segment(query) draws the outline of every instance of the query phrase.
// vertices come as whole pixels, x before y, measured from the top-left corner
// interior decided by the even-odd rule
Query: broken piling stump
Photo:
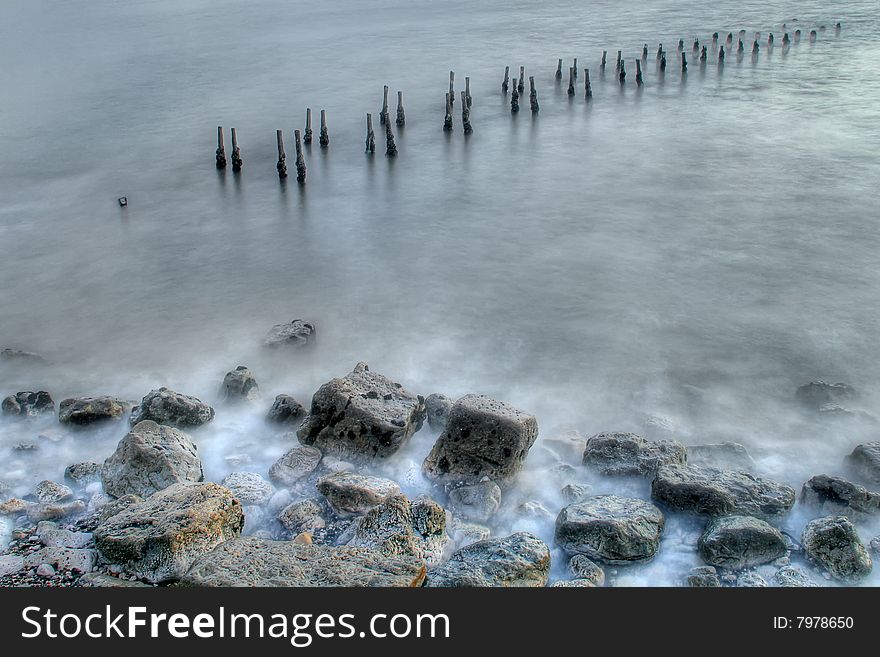
[[[624,86],[626,77],[625,63],[623,59],[620,59],[618,63],[618,76],[620,84]]]
[[[461,91],[462,101],[462,120],[463,130],[465,135],[471,134],[473,131],[469,118],[470,110],[467,100],[467,91]]]
[[[590,77],[589,68],[585,68],[584,71],[585,99],[590,99],[592,96],[591,84]]]
[[[519,96],[518,85],[514,85],[511,91],[511,99],[510,104],[511,112],[515,113],[519,111]]]
[[[372,154],[375,152],[375,137],[372,124],[372,117],[371,113],[367,113],[366,118],[366,129],[367,131],[365,145],[365,152]]]
[[[402,102],[402,91],[397,91],[397,101],[396,124],[402,128],[406,123],[405,114]]]
[[[636,59],[636,82],[637,86],[643,86],[643,81],[641,65],[641,61],[638,59]]]
[[[529,76],[530,96],[530,108],[533,113],[537,113],[539,111],[539,107],[535,85],[534,80],[534,76]]]
[[[278,129],[276,132],[278,155],[278,160],[276,167],[279,177],[279,178],[283,179],[287,177],[287,173],[286,158],[284,148],[282,130]]]
[[[602,72],[604,72],[606,66],[607,56],[607,51],[603,50],[600,65]]]
[[[216,167],[219,169],[224,169],[227,165],[224,143],[224,135],[222,126],[218,126],[217,132],[218,144],[215,154]]]
[[[295,163],[297,174],[297,182],[304,183],[306,179],[306,167],[303,156],[301,140],[301,135],[299,130],[294,130],[296,158]]]
[[[466,103],[469,109],[472,104],[472,99],[470,91],[470,80],[469,76],[465,76],[465,93]]]
[[[449,71],[449,86],[450,104],[454,104],[455,97],[454,88],[454,71]]]
[[[232,146],[233,148],[231,157],[232,167],[234,172],[238,172],[242,169],[243,163],[239,146],[238,145],[236,128],[232,127],[231,130]]]
[[[562,77],[562,69],[563,59],[559,57],[556,73],[556,79],[561,79]]]
[[[384,126],[388,118],[388,95],[389,89],[388,85],[383,85],[383,101],[382,108],[380,111],[380,124]]]
[[[569,66],[569,75],[568,96],[575,96],[574,72],[574,68]]]
[[[391,157],[395,157],[398,153],[394,137],[392,130],[390,121],[386,121],[385,127],[386,129],[386,156]]]
[[[687,64],[686,53],[682,51],[681,56],[681,70],[683,74],[687,72]]]
[[[447,132],[453,130],[453,125],[451,92],[446,92],[446,110],[443,128]]]
[[[303,144],[311,144],[313,136],[312,125],[312,116],[311,109],[307,107],[306,114],[306,121],[305,130],[303,136]]]
[[[505,95],[508,91],[509,85],[509,71],[510,67],[506,65],[505,69],[504,78],[502,84],[502,90]]]
[[[321,127],[320,125],[319,143],[321,147],[326,148],[329,144],[330,140],[327,126],[326,115],[326,111],[322,108],[320,115],[320,119]]]

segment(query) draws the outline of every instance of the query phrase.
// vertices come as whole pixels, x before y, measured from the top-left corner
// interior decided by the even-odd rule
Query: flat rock
[[[408,556],[391,557],[366,548],[337,547],[288,541],[275,541],[248,537],[227,541],[211,552],[196,559],[181,581],[183,585],[224,587],[235,586],[284,587],[420,587],[424,581],[426,572],[425,564],[416,557]]]
[[[476,542],[488,539],[491,535],[491,528],[474,523],[459,522],[455,519],[449,532],[455,543],[456,548],[461,548]]]
[[[30,392],[32,391],[23,391],[4,398],[0,407],[3,415],[23,417],[34,417],[45,414],[54,414],[55,410],[55,404],[52,398],[48,392],[44,391]]]
[[[263,341],[263,346],[269,348],[289,347],[294,348],[301,348],[309,346],[313,344],[315,340],[315,329],[314,324],[306,322],[300,319],[295,319],[286,323],[274,325],[268,332]]]
[[[561,493],[564,500],[570,504],[582,501],[591,496],[593,491],[593,487],[585,484],[568,484],[561,489]]]
[[[306,409],[291,395],[281,394],[276,396],[274,401],[266,416],[266,420],[278,424],[296,426],[300,424],[305,417],[307,413]]]
[[[247,367],[242,365],[231,371],[226,374],[220,388],[219,395],[220,401],[224,403],[236,403],[244,401],[254,401],[260,398],[260,394],[259,387],[256,380],[251,371]]]
[[[857,581],[867,576],[872,571],[872,559],[862,543],[852,522],[846,516],[830,516],[816,519],[807,524],[803,533],[802,542],[807,558],[825,569],[836,579],[846,581]]]
[[[351,373],[342,378],[336,378],[321,386],[312,399],[310,413],[298,430],[297,434],[302,444],[315,446],[323,452],[357,460],[385,459],[395,453],[408,442],[412,435],[421,428],[425,415],[424,399],[410,393],[400,385],[381,375],[371,371],[365,363],[359,363]]]
[[[200,426],[212,420],[214,416],[214,409],[197,398],[179,393],[164,387],[147,394],[133,411],[130,420],[132,427],[145,420],[178,428],[183,428]]]
[[[485,481],[474,484],[461,486],[452,489],[448,494],[450,509],[456,517],[460,517],[464,519],[483,523],[489,520],[498,511],[501,501],[501,489],[497,484],[491,481]]]
[[[94,568],[96,557],[95,551],[91,549],[75,549],[60,547],[45,547],[29,554],[25,558],[25,568],[35,568],[43,564],[48,564],[60,571],[76,571],[85,573],[89,572]]]
[[[14,554],[10,554],[8,555],[0,555],[0,578],[17,573],[24,569],[25,565],[24,559],[22,556]]]
[[[871,442],[858,445],[848,457],[847,462],[857,475],[863,479],[873,484],[880,484],[880,441],[876,442]]]
[[[634,433],[608,432],[596,434],[587,439],[583,456],[583,464],[596,470],[604,475],[615,476],[653,476],[659,466],[666,464],[678,464],[685,463],[687,458],[685,447],[676,441],[669,440],[649,441]]]
[[[511,481],[520,471],[528,453],[538,436],[538,426],[535,417],[507,404],[484,395],[470,394],[456,401],[451,410],[446,426],[423,463],[423,471],[429,479],[441,482],[452,482],[477,483],[485,477],[503,485]]]
[[[28,519],[32,522],[38,522],[48,520],[56,520],[78,515],[84,513],[87,509],[86,503],[81,500],[70,500],[66,501],[53,503],[42,503],[28,504],[26,508],[26,512]]]
[[[383,478],[347,472],[331,473],[323,477],[317,482],[317,489],[327,500],[335,512],[342,515],[362,514],[389,498],[400,493],[400,488],[395,481]]]
[[[795,395],[796,400],[803,405],[814,410],[819,410],[822,406],[830,404],[838,404],[855,399],[857,395],[855,389],[844,383],[830,383],[820,380],[816,380],[797,388]]]
[[[692,465],[748,472],[753,470],[756,464],[745,446],[736,442],[727,441],[719,443],[692,445],[687,447],[687,462]]]
[[[232,472],[222,480],[222,485],[231,490],[234,496],[244,505],[263,505],[267,503],[275,492],[275,487],[263,478],[260,474],[252,472]]]
[[[557,544],[570,555],[581,554],[604,563],[622,565],[651,559],[657,551],[665,522],[663,514],[652,504],[643,500],[612,495],[598,495],[581,502],[564,507],[556,518],[555,539]]]
[[[652,483],[652,499],[674,511],[714,516],[729,515],[750,515],[758,517],[774,517],[783,515],[791,509],[795,500],[795,491],[788,486],[747,473],[689,465],[671,465],[660,467]]]
[[[198,482],[203,480],[202,465],[197,453],[197,448],[188,435],[172,427],[158,424],[150,420],[144,420],[133,427],[129,433],[120,441],[115,452],[104,462],[101,473],[105,492],[118,498],[131,493],[146,497],[173,484],[181,482]]]
[[[178,483],[161,490],[142,502],[130,505],[99,524],[94,533],[96,547],[106,562],[124,565],[129,572],[150,583],[158,583],[177,579],[184,574],[198,557],[225,541],[238,537],[245,522],[241,504],[228,489],[213,483]]]
[[[726,516],[711,520],[698,542],[698,552],[705,562],[711,565],[731,570],[739,570],[771,562],[785,555],[787,551],[786,540],[779,531],[764,521],[750,516]]]
[[[299,446],[289,450],[270,467],[268,473],[270,480],[280,486],[289,487],[310,474],[315,470],[322,459],[322,452],[313,446]]]
[[[65,529],[54,528],[44,531],[38,532],[39,538],[43,545],[50,547],[81,549],[90,545],[93,541],[93,537],[91,533],[87,532],[75,532]]]
[[[445,427],[454,401],[445,395],[436,393],[428,396],[425,400],[426,415],[429,426],[432,430],[439,431]]]
[[[433,587],[543,587],[547,585],[550,567],[550,553],[547,545],[532,534],[521,532],[502,538],[485,540],[473,543],[455,551],[448,561],[430,573],[426,585]]]
[[[78,586],[87,587],[114,588],[152,588],[150,585],[136,580],[127,580],[119,578],[103,573],[93,571],[82,576],[77,582]]]
[[[59,407],[59,423],[79,426],[84,426],[107,421],[118,420],[131,409],[131,403],[108,396],[70,398],[61,401]]]
[[[841,514],[856,518],[877,513],[880,509],[880,493],[870,491],[863,487],[836,476],[823,475],[815,475],[803,485],[800,498],[801,503],[818,510],[824,515],[836,515]]]

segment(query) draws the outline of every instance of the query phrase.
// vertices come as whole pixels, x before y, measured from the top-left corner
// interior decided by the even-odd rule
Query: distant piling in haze
[[[284,150],[282,130],[276,130],[276,136],[278,155],[278,160],[276,166],[277,171],[280,179],[285,179],[287,176],[286,156]]]
[[[687,66],[688,66],[687,62],[686,53],[682,51],[681,56],[681,70],[683,74],[687,74]]]
[[[505,95],[508,91],[510,78],[509,75],[510,67],[506,66],[503,80],[502,85],[502,90]]]
[[[569,96],[574,96],[575,94],[574,71],[573,67],[569,67],[569,79],[568,90],[567,92]]]
[[[375,136],[372,123],[372,113],[366,113],[366,129],[365,152],[372,154],[375,152]]]
[[[386,137],[386,157],[396,157],[398,153],[390,121],[386,121],[385,127]]]
[[[328,147],[330,142],[328,129],[327,127],[326,112],[323,108],[320,113],[320,122],[319,145],[323,148]]]
[[[312,123],[312,115],[311,108],[307,108],[306,113],[306,122],[302,140],[304,144],[311,144],[313,136]]]
[[[663,53],[663,48],[662,43],[659,43],[656,55],[656,60],[658,61],[660,60]]]
[[[454,71],[450,70],[449,75],[449,92],[450,104],[454,104],[455,97],[454,88]]]
[[[589,68],[584,68],[584,79],[585,95],[585,99],[589,99],[592,97],[592,93],[590,77]]]
[[[536,88],[535,87],[534,76],[529,76],[530,96],[530,108],[532,113],[536,113],[540,110],[539,105],[537,98]]]
[[[621,85],[624,85],[626,77],[625,62],[623,59],[620,59],[618,63],[618,78]]]
[[[517,87],[518,92],[521,96],[524,92],[524,66],[519,66],[519,77]]]
[[[648,53],[648,46],[646,42],[643,46],[642,53],[642,61],[647,61]]]
[[[384,85],[383,90],[383,102],[382,107],[380,111],[380,125],[385,125],[388,119],[388,95],[389,89],[388,85]]]
[[[240,149],[238,144],[236,128],[232,127],[231,130],[232,147],[233,147],[231,158],[232,166],[234,172],[240,172],[243,166],[243,162]]]
[[[601,70],[603,73],[606,67],[607,55],[607,51],[603,49],[600,65]]]
[[[402,128],[406,123],[405,112],[403,107],[402,96],[402,91],[397,91],[397,101],[396,124]]]
[[[470,120],[470,108],[468,102],[466,90],[461,92],[462,100],[462,121],[463,131],[465,135],[472,134],[473,130]]]
[[[636,59],[636,82],[637,86],[643,86],[643,81],[641,63],[640,59]]]
[[[468,109],[472,106],[472,99],[470,91],[470,80],[469,76],[465,76],[465,98]]]
[[[707,51],[707,47],[704,43],[701,48],[700,57],[700,61],[701,65],[705,65],[707,61],[708,57]]]
[[[510,108],[512,113],[517,113],[519,110],[519,96],[518,85],[514,84],[511,91],[511,95]]]
[[[723,66],[725,57],[725,50],[723,45],[721,45],[719,49],[718,58],[718,64],[719,66]]]
[[[215,161],[217,169],[225,169],[227,165],[227,160],[225,152],[224,135],[222,126],[218,126],[217,131],[217,140],[218,144],[215,153]]]
[[[555,74],[556,79],[561,79],[562,77],[562,71],[563,59],[559,57],[557,66],[556,75]]]
[[[574,77],[577,78],[578,74],[578,70],[577,57],[573,58],[573,62],[572,67],[574,71]]]
[[[307,173],[303,155],[303,149],[301,141],[301,134],[299,130],[294,130],[296,158],[295,165],[297,176],[297,180],[300,184],[305,182]]]
[[[451,92],[446,92],[446,98],[445,117],[444,119],[443,130],[447,132],[453,130],[452,104],[451,97]]]

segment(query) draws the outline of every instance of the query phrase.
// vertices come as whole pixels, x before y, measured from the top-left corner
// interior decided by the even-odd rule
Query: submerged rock
[[[64,478],[66,482],[78,488],[84,488],[90,484],[101,481],[101,465],[93,462],[82,462],[68,465],[64,472]]]
[[[827,383],[821,380],[816,380],[797,388],[795,395],[796,400],[805,406],[818,411],[823,406],[829,404],[839,404],[853,399],[857,397],[855,389],[844,383]]]
[[[263,346],[270,348],[287,347],[300,348],[312,345],[315,339],[315,328],[313,324],[304,321],[300,319],[296,319],[287,323],[277,324],[270,329],[263,341]]]
[[[289,395],[281,394],[276,396],[272,406],[268,412],[266,418],[267,421],[285,425],[296,425],[300,424],[306,415],[306,409],[293,397]]]
[[[501,488],[492,481],[485,481],[476,484],[462,486],[455,488],[448,493],[450,510],[458,517],[478,522],[486,522],[498,511],[501,500]]]
[[[335,512],[342,515],[362,514],[391,497],[400,494],[401,490],[397,483],[389,479],[347,472],[337,472],[322,477],[317,484],[317,489],[327,500]]]
[[[197,448],[186,434],[176,429],[147,420],[137,424],[119,443],[116,450],[103,464],[101,476],[105,492],[118,498],[131,493],[146,497],[173,484],[181,482],[198,482],[203,480],[202,465],[197,453]]]
[[[456,548],[461,548],[476,542],[488,539],[491,535],[491,529],[485,526],[473,523],[460,522],[453,517],[453,521],[449,532],[455,543]]]
[[[872,571],[872,560],[861,541],[855,528],[850,520],[844,516],[831,516],[813,520],[805,527],[802,539],[803,546],[807,558],[827,570],[834,578],[845,581],[857,581],[867,576]]]
[[[687,462],[693,465],[740,471],[750,471],[755,467],[755,463],[745,446],[735,442],[726,441],[721,443],[687,446]]]
[[[224,543],[209,553],[197,558],[180,582],[185,585],[222,587],[235,586],[296,587],[420,587],[424,581],[426,572],[425,564],[416,557],[408,556],[391,557],[370,549],[319,545],[290,541],[276,541],[254,538],[239,538]]]
[[[699,588],[716,588],[722,586],[716,570],[713,566],[700,566],[691,569],[686,577],[685,583],[688,587]]]
[[[612,495],[598,495],[581,502],[564,507],[557,517],[555,529],[555,542],[570,555],[582,554],[605,563],[622,565],[651,559],[657,551],[665,521],[662,513],[652,504],[643,500]]]
[[[880,484],[880,441],[876,442],[871,442],[858,445],[847,458],[847,462],[857,475],[865,480],[875,484]]]
[[[260,395],[259,387],[254,376],[246,366],[238,366],[235,370],[228,372],[225,376],[219,392],[220,402],[233,403],[245,401],[253,401],[259,399]]]
[[[668,440],[649,441],[635,433],[605,432],[588,438],[583,455],[583,464],[595,469],[604,475],[619,476],[653,476],[659,466],[666,464],[686,463],[687,457],[685,447],[676,441]]]
[[[25,417],[34,417],[45,414],[54,414],[55,410],[55,404],[49,393],[45,391],[32,392],[28,391],[23,391],[7,397],[2,402],[1,406],[3,415]]]
[[[119,419],[132,408],[130,403],[108,396],[93,397],[69,398],[61,401],[59,407],[59,423],[83,426],[106,421]]]
[[[275,492],[274,486],[257,473],[251,472],[232,472],[222,480],[222,485],[229,489],[238,500],[244,505],[263,505],[267,503]]]
[[[198,556],[210,551],[220,543],[238,537],[245,522],[241,505],[228,489],[212,483],[178,483],[159,491],[147,500],[133,504],[102,522],[93,532],[97,549],[107,563],[123,565],[129,572],[148,582],[157,583],[177,579],[185,573]]]
[[[778,530],[762,520],[749,516],[727,516],[711,520],[698,542],[698,550],[702,559],[711,565],[732,570],[739,570],[771,562],[785,555],[787,551],[785,538]]]
[[[758,517],[771,517],[783,515],[791,509],[795,500],[795,491],[788,486],[746,473],[689,465],[672,465],[660,467],[652,483],[652,498],[672,510],[713,516],[732,515],[750,515]]]
[[[146,420],[150,420],[159,424],[180,428],[200,426],[212,420],[214,416],[214,409],[197,398],[181,394],[164,387],[147,394],[138,406],[133,410],[130,420],[132,426]]]
[[[363,460],[384,459],[394,454],[407,443],[413,434],[420,429],[425,417],[424,399],[410,393],[400,385],[381,375],[371,371],[365,363],[359,363],[351,373],[342,378],[336,378],[323,385],[313,396],[310,413],[297,432],[300,442],[341,457]]]
[[[426,414],[429,427],[433,430],[438,431],[443,429],[446,425],[454,401],[445,395],[435,393],[428,396],[425,400]]]
[[[32,352],[10,348],[3,348],[0,352],[0,361],[15,363],[22,363],[43,365],[47,363],[46,359],[39,354]]]
[[[436,481],[477,483],[485,477],[501,485],[510,481],[518,474],[530,449],[539,434],[535,417],[486,395],[465,395],[453,405],[445,428],[424,461],[423,470],[428,478]]]
[[[470,544],[454,552],[448,561],[430,573],[426,585],[433,587],[545,587],[548,581],[550,565],[550,552],[546,544],[535,536],[524,532],[497,539],[491,539]]]
[[[289,487],[310,474],[316,469],[322,458],[322,452],[314,447],[306,446],[294,447],[287,452],[272,465],[268,472],[270,480],[281,486]]]
[[[833,515],[842,514],[857,518],[864,515],[877,513],[880,509],[880,493],[870,491],[863,487],[839,477],[824,475],[815,476],[805,483],[802,489],[800,499],[801,503],[819,510],[824,515]]]

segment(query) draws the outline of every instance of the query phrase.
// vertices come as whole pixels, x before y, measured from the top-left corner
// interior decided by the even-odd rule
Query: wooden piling
[[[231,130],[232,147],[233,147],[231,158],[232,166],[234,172],[238,172],[242,169],[243,163],[239,146],[238,145],[236,128],[232,127]]]
[[[287,177],[287,173],[286,158],[284,150],[282,131],[280,129],[276,131],[276,135],[278,155],[278,160],[276,167],[279,177],[279,178],[283,179]]]
[[[679,39],[677,48],[679,52],[682,52],[684,48],[684,44],[683,39]]]
[[[224,135],[222,126],[218,126],[217,133],[218,145],[215,154],[216,167],[219,169],[224,169],[227,165],[224,142]]]
[[[534,76],[529,76],[530,96],[530,108],[532,113],[536,113],[540,110],[538,102],[536,90],[534,80]]]
[[[692,50],[692,54],[696,54],[699,50],[699,39],[695,38],[693,43]]]
[[[386,129],[386,157],[395,157],[398,153],[390,121],[386,121],[385,127]]]
[[[584,68],[584,80],[585,94],[585,98],[588,99],[592,97],[591,83],[590,78],[589,68]]]
[[[647,61],[648,53],[648,46],[646,42],[643,46],[642,53],[642,59],[643,61]]]
[[[402,102],[402,91],[397,91],[397,101],[396,124],[402,128],[406,123],[405,114]]]
[[[623,59],[620,59],[618,66],[618,76],[620,84],[624,86],[626,77],[625,63]]]
[[[522,95],[524,91],[524,66],[520,66],[519,73],[519,78],[517,87],[519,95]]]
[[[505,69],[504,78],[502,84],[502,90],[505,95],[508,91],[509,85],[509,71],[510,67],[506,65]]]
[[[294,130],[296,157],[295,163],[297,174],[297,182],[304,183],[306,179],[306,167],[303,156],[301,140],[301,135],[299,130]]]
[[[319,143],[321,147],[326,148],[329,144],[330,141],[329,136],[326,119],[326,112],[323,108],[320,113],[320,126]]]
[[[643,84],[642,72],[641,65],[641,61],[638,59],[636,59],[636,82],[637,86],[642,86]]]
[[[312,125],[312,113],[310,108],[307,108],[306,113],[306,122],[305,129],[302,140],[304,144],[311,144],[313,136]]]
[[[681,56],[681,69],[682,73],[686,73],[687,71],[687,64],[686,53],[682,51]]]
[[[616,71],[619,72],[621,67],[622,61],[622,51],[618,49],[617,53],[616,66]]]
[[[519,96],[518,85],[514,84],[511,91],[511,95],[510,108],[512,113],[517,113],[519,110]]]
[[[770,33],[768,37],[768,47],[772,47],[774,43],[774,37],[773,33]]]
[[[788,46],[790,43],[790,39],[789,34],[785,31],[783,38],[783,46]]]
[[[466,91],[461,91],[462,109],[462,121],[463,131],[465,135],[470,135],[473,131],[469,118],[470,110]]]
[[[380,125],[385,125],[388,118],[388,95],[389,89],[388,85],[384,85],[383,90],[383,101],[382,108],[380,112]]]
[[[569,75],[568,96],[575,96],[574,71],[573,67],[569,67]]]
[[[602,56],[600,64],[602,70],[603,72],[606,66],[607,55],[607,51],[603,50]]]
[[[455,97],[454,88],[454,71],[450,71],[449,76],[449,86],[450,104],[454,104]]]
[[[712,39],[713,45],[718,43],[719,36],[718,32],[714,32],[712,36]]]
[[[446,92],[446,112],[443,127],[444,131],[451,131],[453,128],[452,105],[451,96],[453,92]]]
[[[759,45],[757,40],[755,40],[752,47],[751,51],[752,55],[757,55],[759,52]]]
[[[700,57],[700,61],[702,65],[705,65],[707,61],[707,47],[708,46],[704,45],[701,48]]]
[[[658,61],[660,60],[663,53],[663,47],[661,42],[658,46],[658,49],[656,55],[656,60]]]
[[[373,129],[371,113],[366,113],[366,129],[367,131],[365,145],[365,152],[372,154],[375,152],[375,135]]]
[[[719,65],[723,65],[725,56],[725,50],[723,45],[719,47],[718,59],[718,63]]]
[[[667,64],[666,56],[664,52],[661,56],[659,68],[660,72],[665,72]]]
[[[562,69],[563,59],[559,57],[558,62],[556,74],[556,79],[561,79],[562,77]]]
[[[472,105],[472,99],[470,91],[470,80],[469,76],[465,76],[465,95],[467,107],[470,108]]]
[[[574,71],[574,76],[576,79],[578,74],[577,57],[573,58],[573,62],[572,67]]]
[[[742,40],[741,39],[738,41],[737,52],[738,54],[742,54],[744,51],[744,45]]]

